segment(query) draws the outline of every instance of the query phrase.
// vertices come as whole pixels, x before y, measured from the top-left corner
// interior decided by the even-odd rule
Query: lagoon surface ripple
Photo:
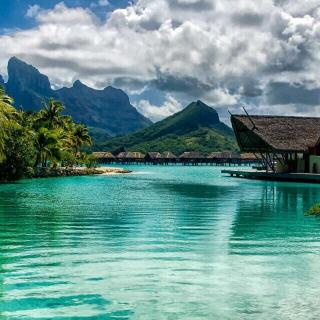
[[[61,178],[30,180],[0,186],[0,319],[182,319],[320,319],[319,292],[320,288],[320,218],[304,217],[304,211],[320,200],[320,185],[250,181],[222,176],[218,167],[153,167],[135,166],[133,174],[127,175]]]

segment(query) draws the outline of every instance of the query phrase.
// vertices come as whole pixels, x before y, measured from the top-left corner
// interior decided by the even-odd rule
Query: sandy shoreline
[[[73,176],[78,176],[101,175],[107,175],[124,174],[131,173],[132,171],[121,168],[103,167],[92,168],[82,167],[70,167],[72,168],[65,167],[62,167],[58,168],[41,168],[34,178],[58,177]]]
[[[132,171],[121,168],[116,168],[104,167],[100,167],[96,169],[103,172],[101,174],[103,175],[107,175],[120,174],[124,174],[131,173]]]

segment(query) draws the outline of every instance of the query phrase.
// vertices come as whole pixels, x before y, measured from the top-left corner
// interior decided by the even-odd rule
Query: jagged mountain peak
[[[65,106],[65,113],[70,115],[77,121],[92,127],[106,131],[109,135],[119,135],[138,130],[152,124],[152,122],[139,113],[130,103],[129,98],[124,91],[112,87],[108,87],[103,90],[96,90],[85,85],[79,80],[75,81],[71,88],[64,88],[56,90],[52,90],[48,77],[40,73],[38,69],[16,57],[12,57],[8,63],[8,81],[5,87],[8,94],[13,97],[17,107],[37,111],[42,107],[42,103],[52,97],[62,102]]]
[[[45,76],[41,74],[38,69],[33,66],[32,65],[25,62],[16,57],[11,57],[8,62],[8,76],[13,75],[14,72],[22,72],[20,71],[26,72],[33,73],[37,75],[43,76]]]
[[[7,86],[10,94],[15,91],[19,88],[23,90],[30,89],[38,92],[45,95],[50,93],[51,89],[50,84],[48,77],[40,73],[38,69],[27,63],[21,60],[16,57],[11,57],[8,63],[8,81]]]
[[[76,80],[73,84],[72,88],[77,89],[92,89],[86,85],[79,80]]]
[[[73,83],[73,87],[84,86],[85,86],[79,79],[77,80]]]

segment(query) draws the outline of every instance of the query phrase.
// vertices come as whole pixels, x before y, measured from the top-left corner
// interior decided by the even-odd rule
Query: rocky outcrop
[[[32,110],[37,111],[42,107],[42,103],[46,100],[55,95],[51,89],[49,80],[46,76],[41,74],[37,69],[14,57],[9,60],[8,65],[8,81],[6,84],[6,90],[7,94],[13,97],[15,102],[15,107],[22,107],[26,110]]]

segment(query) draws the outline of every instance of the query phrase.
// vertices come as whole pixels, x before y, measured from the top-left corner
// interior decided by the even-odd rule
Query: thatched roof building
[[[240,159],[240,154],[239,154],[235,152],[228,151],[224,151],[222,152],[212,152],[206,157],[209,159]]]
[[[182,153],[179,157],[181,159],[202,159],[207,158],[202,153],[198,152],[190,151],[192,152],[186,152]]]
[[[144,159],[145,155],[143,153],[139,152],[133,152],[129,151],[131,152],[120,152],[117,156],[118,159],[131,159],[140,160]]]
[[[263,116],[232,115],[231,120],[240,149],[244,152],[266,152],[273,151],[278,153],[289,152],[307,152],[309,147],[314,147],[317,143],[320,136],[320,118],[302,117],[268,116]]]
[[[242,154],[240,156],[242,160],[261,160],[261,156],[260,154],[248,153],[240,153]]]
[[[148,152],[145,157],[145,159],[155,160],[160,159],[162,158],[162,154],[159,152]]]
[[[92,154],[95,158],[99,160],[100,159],[115,159],[115,156],[110,152],[93,152]]]
[[[166,151],[162,153],[162,158],[165,159],[176,159],[178,158],[175,154],[170,151]]]
[[[320,118],[312,117],[261,116],[248,115],[231,115],[231,121],[239,147],[242,152],[259,154],[266,168],[278,172],[320,172],[320,150],[319,146],[320,130]]]

